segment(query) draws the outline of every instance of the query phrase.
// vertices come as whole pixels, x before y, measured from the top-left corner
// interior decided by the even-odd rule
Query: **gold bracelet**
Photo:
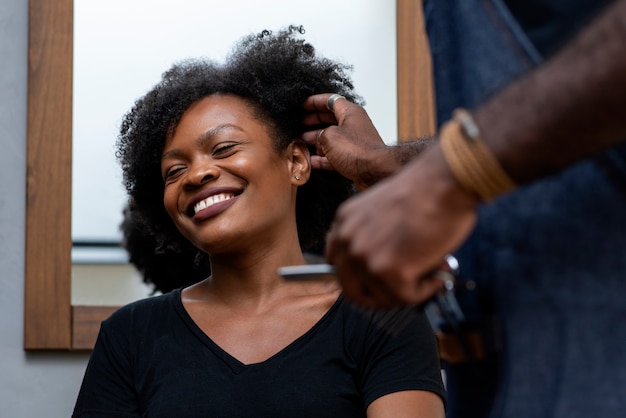
[[[469,112],[463,109],[456,109],[453,118],[442,126],[440,134],[440,144],[444,157],[455,177],[464,189],[479,196],[484,201],[488,201],[515,188],[516,184],[503,169],[484,142],[480,135],[479,130]]]

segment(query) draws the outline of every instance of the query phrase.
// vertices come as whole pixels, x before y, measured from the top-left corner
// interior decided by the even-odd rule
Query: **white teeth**
[[[234,197],[234,194],[230,193],[221,193],[223,194],[214,195],[207,198],[197,203],[194,207],[194,214],[196,214],[200,211],[210,207],[217,203],[228,200]]]

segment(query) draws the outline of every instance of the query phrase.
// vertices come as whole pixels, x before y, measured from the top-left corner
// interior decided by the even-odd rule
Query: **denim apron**
[[[458,298],[467,316],[476,321],[485,338],[490,359],[475,365],[446,365],[448,396],[447,411],[449,417],[519,417],[530,418],[625,417],[626,410],[626,143],[582,162],[556,175],[521,188],[481,207],[476,228],[456,255],[460,263],[461,281],[475,286],[459,289]],[[424,9],[433,61],[438,125],[448,119],[455,107],[475,107],[500,88],[541,62],[543,58],[501,0],[424,0]],[[597,6],[601,1],[552,0],[571,8]]]

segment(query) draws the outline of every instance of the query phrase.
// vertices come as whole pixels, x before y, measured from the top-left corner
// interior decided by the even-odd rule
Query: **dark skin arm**
[[[303,122],[309,126],[328,125],[319,136],[320,130],[308,131],[303,134],[303,138],[306,142],[317,146],[317,156],[312,156],[312,168],[318,169],[336,170],[345,177],[351,179],[358,189],[362,191],[395,173],[407,163],[415,158],[434,139],[421,139],[394,146],[386,145],[364,109],[360,106],[350,103],[343,99],[337,101],[333,112],[326,108],[326,103],[331,94],[322,94],[309,97],[304,104],[304,108],[309,112]]]
[[[626,1],[620,0],[602,14],[566,48],[540,68],[514,83],[475,111],[474,115],[486,141],[507,172],[519,183],[525,183],[546,176],[626,139],[626,11]]]
[[[338,124],[324,131],[319,146],[329,163],[317,163],[323,167],[333,167],[362,186],[376,185],[346,202],[339,210],[328,237],[327,260],[338,267],[340,280],[347,296],[357,302],[374,307],[422,303],[440,289],[441,285],[427,274],[442,261],[444,255],[456,251],[474,227],[479,198],[461,188],[449,169],[437,144],[423,148],[408,148],[420,155],[401,169],[404,161],[397,153],[401,148],[384,146],[364,110],[345,100],[336,100],[333,114],[324,107],[329,94],[310,97],[304,107],[314,113],[306,119]],[[613,4],[553,59],[510,85],[472,112],[486,143],[505,170],[520,185],[549,175],[626,140],[626,0],[620,0]],[[317,131],[304,134],[305,141],[314,142]],[[397,174],[377,183],[379,179],[393,173]]]

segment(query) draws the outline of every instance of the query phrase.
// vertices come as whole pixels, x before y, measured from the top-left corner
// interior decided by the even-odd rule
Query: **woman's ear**
[[[308,148],[304,142],[299,140],[295,140],[289,145],[288,154],[290,157],[290,163],[289,168],[291,172],[292,180],[294,185],[300,186],[306,183],[310,177],[311,169],[310,153]]]

